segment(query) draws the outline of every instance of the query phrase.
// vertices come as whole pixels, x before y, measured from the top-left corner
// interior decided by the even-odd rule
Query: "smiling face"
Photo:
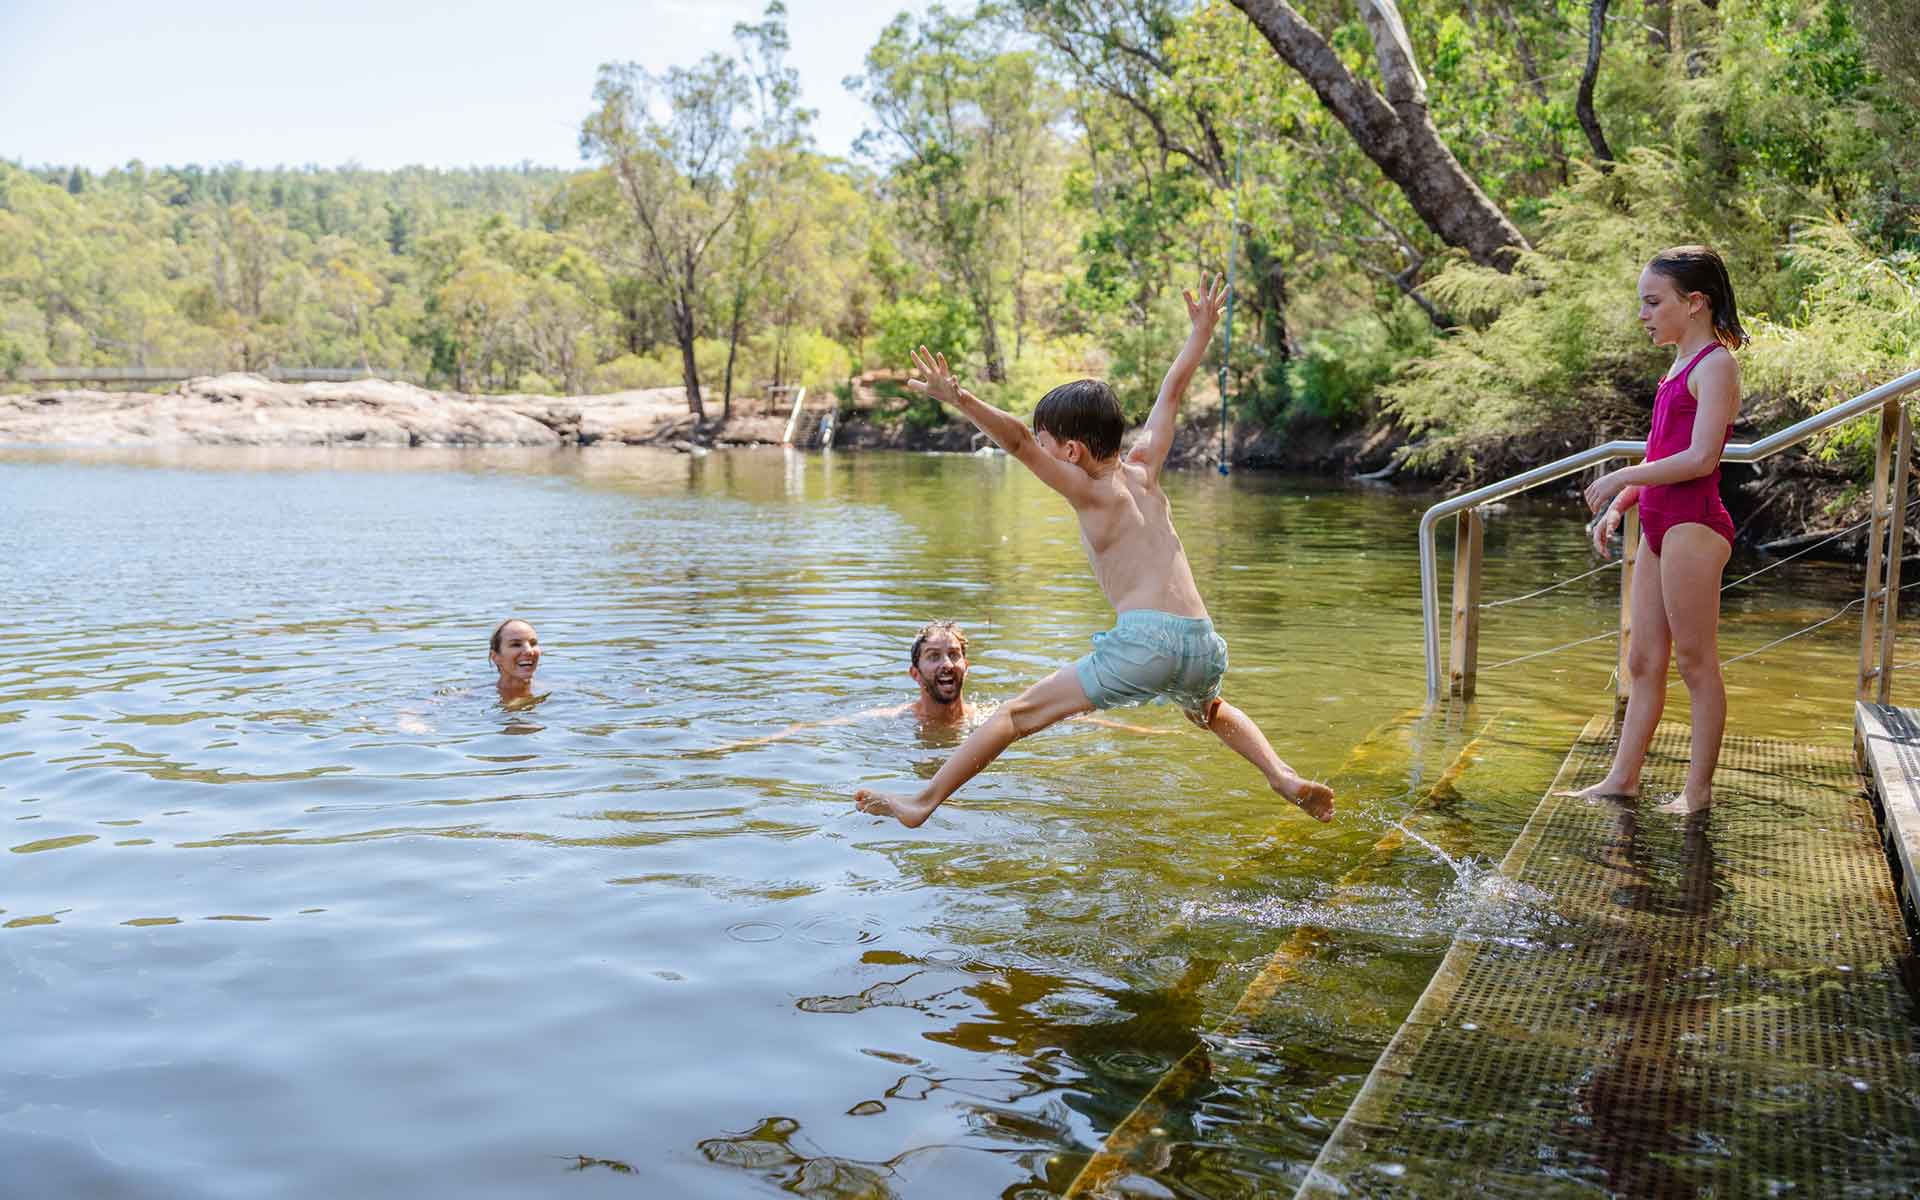
[[[919,684],[930,701],[943,705],[951,705],[960,699],[968,666],[964,641],[954,631],[937,629],[926,636],[914,665],[910,669],[910,676]]]
[[[1664,273],[1648,268],[1640,276],[1638,286],[1641,301],[1638,318],[1655,346],[1677,345],[1686,337],[1697,315],[1705,311],[1705,299],[1699,292],[1682,294],[1673,279]]]
[[[490,657],[499,672],[501,686],[525,686],[531,682],[542,653],[537,634],[531,625],[522,620],[511,620],[501,627],[496,637],[497,647],[491,651]]]

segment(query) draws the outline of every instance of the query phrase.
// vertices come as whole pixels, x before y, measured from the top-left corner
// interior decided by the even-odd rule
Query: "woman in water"
[[[531,707],[544,697],[533,692],[533,678],[542,653],[537,633],[529,623],[521,619],[511,618],[502,622],[492,633],[490,643],[490,659],[498,672],[497,689],[502,705],[511,710]]]
[[[1739,323],[1731,281],[1720,255],[1705,246],[1681,246],[1659,252],[1639,276],[1640,321],[1655,345],[1675,347],[1674,361],[1657,390],[1645,462],[1603,475],[1586,490],[1585,499],[1600,518],[1593,527],[1593,539],[1603,555],[1626,510],[1638,503],[1644,537],[1637,555],[1630,602],[1629,700],[1612,765],[1604,780],[1584,790],[1587,795],[1637,796],[1642,767],[1664,704],[1670,653],[1690,693],[1692,730],[1691,756],[1684,791],[1662,809],[1682,813],[1707,809],[1725,724],[1726,700],[1717,647],[1720,583],[1735,531],[1719,493],[1720,459],[1739,405],[1739,367],[1731,352],[1750,340]]]

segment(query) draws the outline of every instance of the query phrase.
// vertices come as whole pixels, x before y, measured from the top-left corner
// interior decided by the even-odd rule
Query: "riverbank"
[[[695,422],[678,387],[579,396],[481,395],[434,391],[403,382],[369,379],[346,383],[277,383],[252,374],[233,373],[190,380],[167,392],[50,391],[0,397],[0,444],[51,446],[432,447],[638,445],[684,449],[781,443],[789,408],[753,397],[736,397],[731,418],[720,419],[717,397],[706,422]],[[1409,466],[1406,433],[1390,423],[1341,433],[1304,420],[1282,430],[1235,425],[1226,436],[1226,456],[1236,469],[1295,471],[1432,487],[1458,487],[1497,479],[1614,437],[1635,436],[1645,417],[1624,406],[1546,434],[1489,445],[1446,472]],[[1792,548],[1855,523],[1866,502],[1846,470],[1803,453],[1788,453],[1754,467],[1728,466],[1723,491],[1745,543],[1773,550]],[[960,421],[926,426],[905,419],[862,385],[835,433],[838,448],[965,451],[978,446],[976,431]],[[1198,397],[1169,454],[1175,467],[1212,470],[1222,458],[1217,407]],[[1863,557],[1865,536],[1857,533],[1825,548],[1842,557]],[[1761,432],[1742,424],[1734,435],[1744,440]],[[1577,490],[1571,480],[1558,488],[1570,494]]]

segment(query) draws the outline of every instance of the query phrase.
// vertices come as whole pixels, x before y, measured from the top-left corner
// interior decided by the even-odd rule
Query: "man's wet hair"
[[[959,642],[963,656],[967,649],[967,637],[957,622],[952,620],[937,620],[925,624],[918,632],[910,650],[910,664],[917,668],[920,655],[926,642],[932,634],[944,632],[950,634]]]
[[[1118,454],[1127,423],[1113,388],[1102,380],[1082,379],[1055,387],[1040,400],[1033,417],[1033,429],[1048,433],[1060,441],[1076,440],[1081,442],[1096,461],[1104,461]]]

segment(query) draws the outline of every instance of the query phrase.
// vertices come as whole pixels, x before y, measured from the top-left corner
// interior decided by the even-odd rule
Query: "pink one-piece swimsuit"
[[[1719,457],[1732,430],[1731,423],[1722,434],[1721,445],[1715,449],[1715,465],[1709,474],[1674,484],[1644,486],[1639,498],[1641,527],[1649,548],[1658,556],[1667,531],[1678,525],[1692,523],[1703,524],[1731,544],[1736,531],[1721,498]],[[1677,375],[1664,379],[1657,390],[1645,461],[1650,463],[1689,449],[1699,404],[1686,384],[1692,369],[1718,346],[1716,342],[1701,350]]]

